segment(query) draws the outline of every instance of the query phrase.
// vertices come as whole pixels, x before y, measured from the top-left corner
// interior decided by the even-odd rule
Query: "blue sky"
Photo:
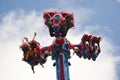
[[[99,73],[103,80],[119,80],[120,78],[118,75],[120,74],[120,69],[117,67],[120,66],[119,59],[120,55],[119,51],[120,47],[120,37],[119,39],[120,31],[119,33],[120,27],[119,28],[120,22],[120,0],[101,0],[99,1],[95,0],[89,1],[91,0],[58,0],[7,0],[0,0],[0,36],[1,34],[0,41],[0,46],[1,55],[0,63],[2,64],[1,68],[2,70],[0,74],[3,75],[0,79],[3,80],[7,80],[7,78],[5,78],[5,75],[9,76],[9,78],[11,78],[11,80],[15,80],[17,79],[12,76],[14,75],[19,76],[15,73],[19,73],[20,76],[23,72],[28,75],[27,76],[33,76],[31,77],[32,79],[31,80],[35,79],[39,79],[39,74],[36,73],[35,75],[32,74],[28,66],[20,60],[22,56],[22,54],[15,54],[17,53],[23,53],[17,48],[19,45],[22,37],[25,36],[32,37],[34,31],[35,31],[39,34],[37,34],[37,39],[44,45],[50,44],[52,42],[52,38],[50,41],[46,42],[45,40],[50,39],[48,33],[44,27],[42,16],[42,12],[46,10],[47,10],[68,11],[73,12],[75,19],[75,29],[71,29],[66,37],[70,40],[74,42],[72,43],[79,43],[80,38],[81,38],[84,33],[89,33],[95,35],[99,35],[103,37],[103,39],[101,43],[102,51],[100,58],[93,65],[93,62],[85,61],[83,59],[80,61],[81,65],[78,65],[79,62],[74,63],[74,59],[76,60],[77,57],[75,57],[71,60],[72,64],[71,70],[71,75],[75,76],[71,76],[72,80],[75,77],[79,77],[74,75],[75,74],[76,74],[75,70],[73,69],[72,68],[79,68],[75,66],[78,66],[84,69],[84,66],[89,72],[89,68],[87,66],[93,67],[92,65],[96,66],[93,68],[99,68],[100,65],[105,71],[105,72],[101,70],[101,72],[98,71],[100,70],[96,70],[94,74]],[[39,70],[37,66],[37,71],[43,71],[43,73],[50,73],[55,70],[55,68],[50,68],[53,66],[51,66],[53,62],[49,62],[45,65],[49,64],[49,67],[46,67],[46,70],[44,69]],[[20,68],[21,72],[16,69],[14,69],[18,71],[13,71],[11,77],[9,75],[10,74],[4,74],[9,72],[13,69],[12,67],[14,66]],[[7,63],[7,60],[11,60],[11,62],[14,62],[13,66],[11,66],[12,69],[9,71],[9,67],[4,67],[9,65],[5,63]],[[87,80],[89,79],[98,80],[99,77],[92,78],[88,76],[88,79],[83,77],[82,79]],[[20,79],[21,80],[28,79],[30,78],[26,78],[26,76],[22,75],[22,77],[24,76],[24,78],[19,77]],[[84,75],[81,69],[81,72],[77,72],[77,74],[81,74],[81,76],[85,76]],[[110,77],[106,75],[109,71],[109,73],[111,79],[107,78]],[[51,79],[55,80],[55,75],[51,75],[53,76]],[[75,36],[75,39],[71,39],[72,36]],[[102,77],[105,77],[101,74],[104,74],[107,76],[104,78]],[[19,67],[15,65],[18,65],[17,60],[20,64],[19,63]],[[28,71],[23,71],[22,73],[22,70],[26,70],[26,67]],[[3,42],[6,41],[5,45],[4,46]],[[47,70],[51,69],[53,71],[47,71]],[[13,47],[8,46],[13,44]],[[109,65],[108,67],[109,67],[107,70],[106,66]],[[10,54],[14,53],[14,55],[9,56],[11,55]],[[102,67],[100,64],[104,65],[106,65]],[[8,69],[5,70],[5,68],[8,68]],[[87,74],[90,75],[89,73]],[[7,59],[6,58],[7,55]]]
[[[54,0],[35,0],[37,1],[31,0],[0,0],[0,11],[1,15],[3,15],[7,13],[12,10],[16,10],[21,9],[25,10],[26,13],[28,13],[33,10],[35,10],[39,12],[40,11],[48,9],[53,8],[61,10],[63,10],[63,8],[67,8],[67,6],[63,6],[64,5],[68,5],[73,8],[82,7],[94,10],[95,12],[95,14],[91,17],[89,21],[82,22],[83,26],[90,25],[98,25],[105,26],[109,27],[112,31],[113,32],[106,34],[109,36],[113,38],[114,38],[115,41],[114,41],[117,45],[119,43],[120,39],[119,37],[118,39],[118,37],[120,33],[119,34],[120,27],[119,29],[120,21],[119,23],[120,19],[120,15],[119,17],[120,11],[120,1],[114,0],[102,0],[98,1],[94,0],[91,1],[87,0],[77,0],[69,2],[66,0],[65,3],[64,2],[62,6],[61,4],[62,4],[63,0],[62,1],[60,4],[59,2],[61,1]]]

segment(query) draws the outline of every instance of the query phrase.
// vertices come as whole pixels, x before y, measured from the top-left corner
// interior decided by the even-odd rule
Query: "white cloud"
[[[113,0],[117,3],[120,3],[120,0]]]
[[[56,80],[56,74],[55,69],[52,65],[54,61],[51,60],[51,58],[48,58],[48,62],[45,65],[45,69],[41,68],[41,66],[36,66],[35,69],[36,73],[34,74],[33,75],[29,65],[26,63],[21,61],[22,57],[22,52],[23,51],[19,50],[19,46],[21,43],[21,41],[22,37],[27,36],[31,39],[33,37],[33,33],[36,32],[37,32],[37,36],[36,38],[43,46],[51,44],[53,39],[49,35],[47,28],[46,29],[43,21],[41,12],[32,11],[31,13],[27,14],[23,11],[22,10],[17,12],[16,11],[12,11],[8,14],[6,15],[2,18],[2,22],[0,22],[0,52],[0,65],[1,63],[0,70],[0,80],[34,80],[32,79],[37,80],[41,79],[46,80]],[[72,65],[71,67],[70,65],[70,74],[71,80],[75,79],[78,80],[78,79],[85,80],[117,80],[118,76],[117,75],[116,68],[117,64],[120,60],[120,58],[118,57],[113,56],[114,51],[116,48],[114,44],[105,36],[104,36],[102,41],[101,44],[102,51],[100,55],[96,61],[80,59],[76,56],[72,56],[72,58],[70,61]],[[85,31],[83,32],[77,31],[78,29],[78,25],[75,29],[71,29],[68,34],[67,37],[72,43],[79,43],[82,36],[84,32],[88,32],[89,34],[89,31]],[[79,11],[75,10],[74,9],[73,13],[79,13]],[[83,16],[86,16],[90,14],[88,14],[83,14]],[[76,17],[79,16],[75,14],[74,16]],[[79,22],[81,20],[77,19],[78,21],[76,22]]]
[[[120,0],[117,1],[120,2]]]

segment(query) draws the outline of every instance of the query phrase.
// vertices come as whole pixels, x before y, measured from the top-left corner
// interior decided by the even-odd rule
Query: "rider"
[[[33,71],[34,74],[34,66],[38,64],[39,62],[43,68],[43,65],[41,63],[42,59],[40,55],[41,55],[41,51],[40,44],[39,42],[35,41],[36,33],[34,33],[34,36],[32,40],[30,41],[29,42],[28,38],[24,37],[25,41],[26,39],[27,44],[31,45],[30,46],[29,55],[29,59],[28,63],[30,64]]]
[[[30,55],[30,50],[31,50],[30,46],[26,41],[25,43],[23,39],[22,41],[22,45],[19,47],[21,48],[23,52],[23,57],[24,55],[23,60],[24,61],[31,65],[31,69],[33,70],[33,74],[35,72],[34,69],[34,65],[36,65],[36,62],[34,62],[32,57]]]
[[[58,36],[56,37],[60,36],[65,37],[69,29],[74,26],[73,21],[74,21],[73,16],[74,15],[70,13],[60,12],[61,13],[53,12],[45,12],[43,18],[44,16],[45,22],[45,24],[48,26],[50,35],[51,37],[56,36],[54,37]]]
[[[39,51],[40,53],[40,46],[39,42],[35,41],[36,32],[35,34],[34,32],[34,36],[32,40],[30,41],[29,42],[28,38],[24,37],[24,38],[28,44],[29,44],[31,49],[30,50],[30,55],[34,56],[36,59],[38,56]]]
[[[93,36],[91,39],[91,44],[90,42],[91,47],[90,45],[92,52],[92,56],[91,56],[94,61],[95,61],[97,57],[100,52],[100,47],[99,42],[100,44],[101,37]]]
[[[89,60],[90,50],[90,42],[92,35],[84,34],[81,40],[83,41],[81,41],[82,47],[82,54],[84,58],[88,58]]]
[[[25,42],[24,41],[22,38],[22,45],[20,45],[20,49],[21,48],[23,52],[23,57],[24,55],[23,60],[23,61],[27,61],[28,60],[28,56],[30,52],[30,45]]]

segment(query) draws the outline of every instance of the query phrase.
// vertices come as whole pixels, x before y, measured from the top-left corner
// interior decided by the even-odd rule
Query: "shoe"
[[[56,66],[56,62],[54,62],[53,64],[54,68]]]
[[[71,64],[72,63],[68,62],[68,65],[71,66]]]

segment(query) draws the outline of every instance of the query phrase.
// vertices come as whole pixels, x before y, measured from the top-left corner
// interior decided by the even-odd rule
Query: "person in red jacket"
[[[24,37],[24,38],[26,41],[28,45],[30,45],[29,55],[27,56],[29,57],[28,61],[29,59],[28,64],[30,64],[34,74],[35,70],[34,72],[34,66],[38,64],[39,62],[43,68],[44,67],[41,63],[43,59],[41,56],[41,50],[40,46],[41,48],[39,41],[38,43],[35,39],[36,35],[36,33],[34,33],[34,36],[32,40],[30,41],[29,42],[28,38]]]

